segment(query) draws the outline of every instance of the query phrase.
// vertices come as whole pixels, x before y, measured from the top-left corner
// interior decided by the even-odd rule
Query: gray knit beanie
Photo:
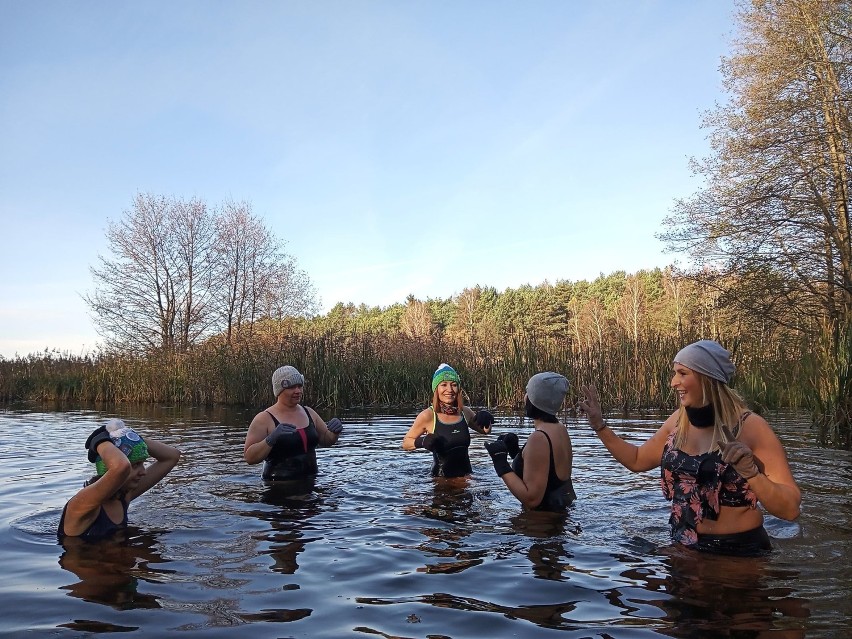
[[[569,381],[563,376],[554,372],[542,372],[531,377],[526,387],[526,393],[529,400],[536,408],[550,415],[555,415],[561,407],[569,388]]]
[[[729,383],[735,371],[735,367],[731,361],[729,352],[716,342],[711,340],[700,340],[685,347],[678,352],[673,361],[701,374],[724,383]]]

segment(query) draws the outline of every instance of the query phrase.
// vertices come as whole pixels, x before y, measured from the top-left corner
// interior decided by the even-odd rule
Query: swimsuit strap
[[[736,438],[738,436],[741,429],[744,421],[752,414],[752,411],[746,411],[741,414],[734,433]]]

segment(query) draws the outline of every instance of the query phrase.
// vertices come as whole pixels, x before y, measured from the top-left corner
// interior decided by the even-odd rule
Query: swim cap
[[[106,425],[106,429],[113,443],[127,456],[131,463],[134,463],[146,460],[149,456],[147,445],[139,434],[129,427],[120,419],[111,419]],[[105,474],[107,470],[106,465],[100,456],[97,456],[95,461],[97,474],[101,476]]]
[[[713,340],[700,340],[685,347],[678,352],[673,361],[699,373],[726,384],[730,381],[735,371],[735,367],[730,359],[730,352]]]
[[[460,384],[460,377],[456,371],[446,363],[442,363],[434,373],[432,379],[432,391],[434,392],[442,381],[450,381]]]
[[[299,385],[304,385],[304,377],[295,367],[287,365],[279,368],[273,373],[272,380],[273,392],[276,398],[284,389]]]

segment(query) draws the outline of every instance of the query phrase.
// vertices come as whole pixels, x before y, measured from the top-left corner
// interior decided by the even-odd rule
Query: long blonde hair
[[[735,427],[740,423],[743,413],[749,409],[742,397],[733,389],[723,382],[709,377],[696,371],[692,371],[701,382],[702,394],[702,406],[712,405],[714,412],[713,436],[710,451],[720,450],[719,441],[723,444],[729,441],[721,426],[726,425],[736,437],[738,433]],[[689,428],[689,420],[685,407],[681,406],[678,421],[678,425],[674,440],[675,447],[679,448],[685,444]]]

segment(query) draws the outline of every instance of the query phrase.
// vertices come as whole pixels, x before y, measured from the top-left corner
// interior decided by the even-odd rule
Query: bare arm
[[[418,414],[409,430],[405,436],[402,443],[402,448],[407,451],[412,451],[416,449],[415,442],[416,438],[420,436],[428,433],[433,420],[431,409],[425,409]]]
[[[501,477],[511,493],[527,508],[534,508],[540,504],[544,496],[547,484],[549,465],[549,448],[545,437],[539,433],[533,432],[528,439],[523,451],[523,478],[512,472],[505,473]]]
[[[127,500],[131,501],[143,494],[159,482],[173,469],[180,459],[181,454],[178,449],[153,439],[145,439],[149,453],[156,461],[146,468],[145,474],[139,482],[126,496]]]
[[[765,509],[772,515],[787,520],[794,520],[800,515],[801,493],[793,477],[783,448],[779,440],[765,419],[752,413],[743,423],[738,440],[750,448],[754,457],[758,459],[757,466],[760,470],[754,477],[747,478],[749,485]],[[740,472],[739,464],[734,464],[735,469]]]
[[[80,490],[67,504],[64,526],[67,534],[78,534],[90,526],[96,518],[102,505],[114,496],[127,480],[131,473],[131,465],[129,459],[110,440],[106,440],[97,445],[97,451],[107,468],[106,473],[96,481]]]
[[[671,415],[655,434],[639,446],[627,442],[613,432],[604,422],[597,392],[594,386],[583,387],[585,398],[578,406],[587,414],[591,426],[612,456],[620,463],[628,469],[634,472],[643,472],[659,466],[666,440],[670,432],[676,427],[677,413]]]
[[[256,415],[252,421],[248,430],[244,446],[244,459],[248,464],[253,465],[257,464],[265,460],[272,448],[266,443],[265,439],[269,433],[272,421],[269,415],[262,411]]]
[[[312,419],[318,432],[320,446],[325,447],[329,447],[335,444],[339,440],[339,435],[330,431],[327,426],[326,422],[310,407],[305,407]]]

